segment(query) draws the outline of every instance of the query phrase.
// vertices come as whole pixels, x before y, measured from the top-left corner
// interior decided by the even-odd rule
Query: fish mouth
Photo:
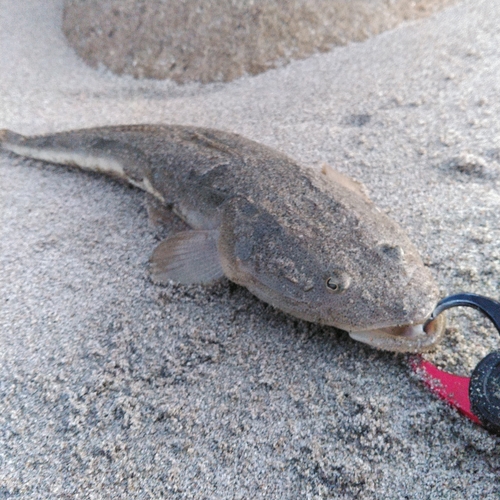
[[[435,319],[429,322],[381,328],[362,331],[349,332],[350,337],[355,340],[362,342],[379,349],[397,352],[412,352],[414,353],[428,350],[435,346],[441,339],[445,329],[446,320],[445,315],[441,314]]]

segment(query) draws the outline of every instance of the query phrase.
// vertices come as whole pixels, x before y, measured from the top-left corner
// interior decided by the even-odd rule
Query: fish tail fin
[[[27,139],[23,136],[7,129],[0,129],[0,148],[9,150],[9,145],[16,145],[21,144]]]
[[[129,145],[125,139],[109,137],[99,129],[85,129],[46,135],[32,136],[25,137],[6,129],[0,130],[0,150],[7,150],[23,157],[62,165],[75,166],[82,169],[101,173],[123,180],[153,195],[164,203],[164,197],[158,190],[154,188],[149,174],[150,164],[148,157],[139,150]]]

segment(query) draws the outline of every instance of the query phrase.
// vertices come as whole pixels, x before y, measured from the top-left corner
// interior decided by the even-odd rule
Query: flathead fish
[[[355,339],[382,349],[397,351],[421,351],[434,345],[442,335],[443,324],[435,324],[424,330],[423,326],[439,298],[435,281],[405,232],[371,202],[360,184],[329,167],[319,171],[305,167],[283,154],[236,134],[210,129],[185,126],[131,125],[76,130],[43,136],[25,137],[6,130],[0,131],[0,148],[30,158],[101,172],[126,181],[146,191],[184,220],[193,229],[172,235],[159,244],[151,257],[151,275],[155,282],[208,283],[224,276],[247,289],[262,300],[295,317],[345,330]]]

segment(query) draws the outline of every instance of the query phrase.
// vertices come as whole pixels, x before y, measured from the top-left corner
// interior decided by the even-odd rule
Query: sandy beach
[[[0,153],[0,498],[275,499],[498,499],[500,494],[500,438],[473,424],[433,396],[408,366],[408,356],[378,351],[351,340],[346,333],[298,321],[267,306],[244,289],[226,281],[207,287],[153,284],[148,277],[148,259],[161,236],[175,230],[176,223],[160,230],[149,223],[142,192],[101,176]],[[68,46],[61,31],[62,0],[1,0],[0,5],[0,126],[27,135],[109,124],[172,123],[211,127],[235,132],[275,148],[316,169],[326,163],[364,183],[375,203],[407,230],[439,284],[442,296],[464,291],[500,298],[500,103],[500,0],[464,0],[426,19],[411,22],[360,43],[353,43],[253,77],[243,77],[230,83],[179,85],[170,81],[138,80],[87,67]],[[467,374],[486,353],[500,347],[500,336],[476,314],[466,310],[460,318],[452,318],[444,342],[426,358],[459,374]]]

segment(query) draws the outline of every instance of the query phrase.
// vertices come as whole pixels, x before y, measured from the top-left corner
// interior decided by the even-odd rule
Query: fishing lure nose
[[[470,378],[454,375],[439,369],[429,362],[420,357],[413,359],[412,368],[422,374],[425,381],[432,391],[477,424],[482,425],[492,432],[500,434],[500,351],[493,351],[478,363]],[[439,302],[426,324],[427,325],[433,321],[445,310],[455,307],[471,307],[478,310],[490,319],[500,335],[500,302],[479,295],[467,293],[462,293],[447,297]]]

